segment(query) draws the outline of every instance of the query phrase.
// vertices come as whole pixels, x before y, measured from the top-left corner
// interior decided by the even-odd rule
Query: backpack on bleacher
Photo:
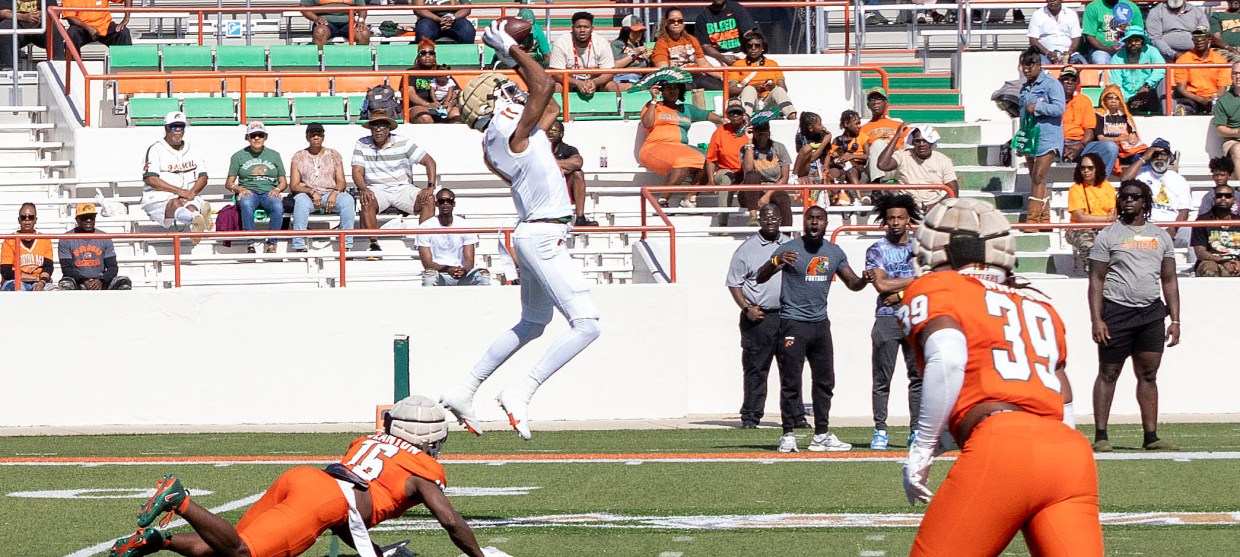
[[[395,117],[401,113],[401,107],[399,102],[396,97],[396,93],[393,88],[385,84],[381,84],[368,89],[360,114],[361,119],[365,120],[370,119],[370,110],[384,110],[389,117]]]

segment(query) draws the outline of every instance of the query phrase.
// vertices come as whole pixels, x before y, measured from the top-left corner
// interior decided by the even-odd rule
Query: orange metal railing
[[[1102,229],[1114,223],[1107,222],[1105,223],[1016,223],[1011,225],[1012,229],[1018,231],[1031,231],[1038,232],[1052,229],[1062,231],[1077,229]],[[1240,220],[1209,220],[1199,221],[1151,222],[1157,226],[1163,228],[1187,228],[1229,226],[1240,226]],[[833,243],[840,234],[854,232],[879,232],[885,229],[879,225],[844,225],[833,230],[830,238]],[[910,226],[910,230],[915,230],[917,226]]]

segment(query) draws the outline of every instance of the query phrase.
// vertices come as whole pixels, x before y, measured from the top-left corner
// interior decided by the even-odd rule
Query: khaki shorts
[[[1220,156],[1228,156],[1232,148],[1240,144],[1240,139],[1231,139],[1223,141]]]
[[[371,187],[377,203],[376,211],[380,213],[390,208],[394,207],[403,212],[411,215],[418,214],[420,207],[417,202],[417,196],[420,189],[412,185],[407,185],[396,188],[388,189],[376,187]]]

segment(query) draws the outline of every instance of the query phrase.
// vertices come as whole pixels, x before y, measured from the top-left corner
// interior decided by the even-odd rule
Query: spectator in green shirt
[[[1112,56],[1123,48],[1121,38],[1127,31],[1129,26],[1145,28],[1144,21],[1139,8],[1129,0],[1094,0],[1085,8],[1082,24],[1082,34],[1085,44],[1085,49],[1092,64],[1109,64]]]
[[[1218,97],[1213,107],[1213,116],[1211,124],[1215,127],[1222,142],[1220,155],[1231,159],[1236,168],[1240,168],[1240,62],[1232,64],[1231,73],[1234,84]]]
[[[283,220],[283,205],[281,195],[288,187],[285,168],[279,153],[264,146],[267,135],[264,124],[258,121],[252,121],[247,125],[246,136],[249,145],[235,153],[231,158],[225,188],[235,194],[242,230],[255,230],[255,210],[262,209],[268,213],[270,227],[277,228]],[[267,238],[265,253],[276,253],[276,238]],[[246,240],[248,253],[255,253],[254,237]]]
[[[1231,62],[1240,62],[1240,0],[1227,0],[1227,9],[1223,11],[1212,11],[1209,16],[1209,25],[1212,36],[1211,43],[1213,48]]]

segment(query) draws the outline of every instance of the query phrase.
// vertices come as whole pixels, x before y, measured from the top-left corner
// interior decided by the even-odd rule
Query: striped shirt
[[[414,183],[413,172],[413,164],[420,164],[426,154],[424,150],[407,138],[391,133],[387,146],[378,149],[370,136],[359,139],[355,145],[350,165],[363,167],[366,186],[385,190],[395,190]]]

